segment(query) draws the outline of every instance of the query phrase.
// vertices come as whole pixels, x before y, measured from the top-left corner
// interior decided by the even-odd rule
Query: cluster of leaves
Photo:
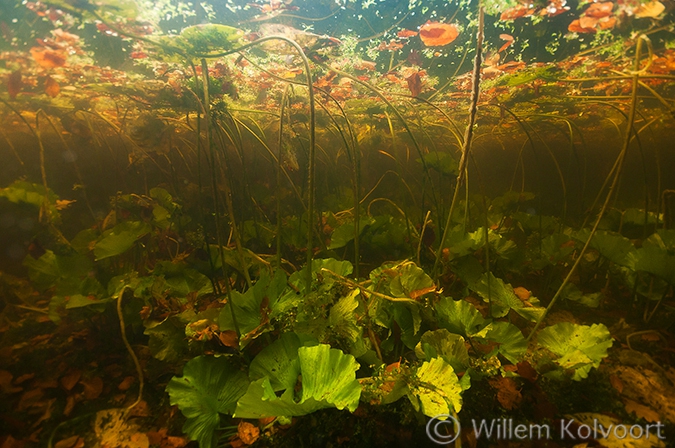
[[[50,315],[54,320],[75,309],[97,312],[128,290],[125,311],[131,322],[143,323],[152,355],[163,361],[181,361],[202,352],[185,365],[182,376],[173,377],[167,388],[172,404],[177,404],[187,419],[183,431],[203,447],[215,446],[222,418],[275,419],[281,423],[328,407],[354,412],[361,403],[386,406],[405,397],[415,411],[427,416],[458,413],[463,407],[462,394],[475,381],[488,377],[514,377],[514,366],[526,361],[547,378],[580,380],[601,363],[613,341],[602,323],[589,326],[563,322],[544,328],[529,346],[522,332],[539,319],[543,311],[537,300],[489,272],[482,272],[476,255],[487,246],[505,261],[514,253],[498,230],[489,230],[487,245],[482,228],[469,234],[452,233],[446,264],[478,301],[456,300],[443,293],[425,271],[411,261],[384,263],[361,282],[349,278],[353,268],[350,262],[317,258],[312,264],[312,291],[305,291],[305,268],[288,276],[284,271],[261,269],[258,279],[246,292],[232,291],[225,303],[213,300],[214,286],[211,267],[185,254],[162,262],[161,246],[170,229],[188,225],[179,205],[164,189],[154,187],[148,197],[130,196],[115,198],[116,212],[110,214],[101,227],[81,231],[66,245],[25,260],[33,283],[51,296]],[[672,245],[670,233],[658,232],[640,248],[618,260],[603,236],[597,239],[598,250],[609,258],[648,273],[652,268],[638,251],[654,257],[660,244]],[[41,207],[59,200],[54,194],[40,195],[40,186],[18,182],[0,191],[4,198]],[[554,252],[542,255],[552,265],[562,260],[559,246],[541,243]],[[493,200],[493,206],[509,207],[509,199]],[[151,258],[138,257],[138,249],[142,244]],[[665,249],[662,262],[673,263]],[[553,233],[546,238],[557,241],[561,234]],[[528,225],[526,216],[520,216],[522,225]],[[214,255],[211,263],[221,265]]]

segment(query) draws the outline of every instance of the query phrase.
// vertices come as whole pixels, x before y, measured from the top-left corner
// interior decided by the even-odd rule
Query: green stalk
[[[281,102],[279,118],[278,150],[277,161],[276,183],[277,187],[276,202],[277,215],[276,220],[276,268],[281,270],[282,233],[281,232],[282,227],[281,208],[281,196],[279,192],[282,183],[283,143],[283,124],[285,109],[289,99],[289,95],[292,85],[288,84],[284,90]]]
[[[226,288],[227,301],[229,306],[236,334],[238,339],[242,336],[235,313],[234,306],[232,299],[230,282],[226,270],[224,252],[222,241],[218,200],[216,172],[216,152],[211,137],[211,120],[210,101],[208,71],[208,67],[205,59],[201,60],[202,71],[203,93],[203,104],[205,136],[205,147],[209,150],[211,161],[211,177],[213,193],[213,197],[214,215],[216,231],[216,238],[218,246],[221,263],[221,269],[224,277],[224,281]]]
[[[528,336],[527,341],[529,342],[540,326],[546,316],[560,296],[565,287],[566,287],[588,248],[606,211],[619,182],[620,176],[627,151],[633,136],[635,132],[633,127],[635,119],[637,106],[640,75],[639,69],[642,49],[642,42],[647,40],[646,36],[641,35],[638,39],[635,55],[634,67],[632,75],[632,96],[626,129],[625,136],[622,147],[615,164],[616,167],[613,180],[601,209],[597,217],[593,227],[587,240],[577,257],[575,262],[543,313]]]
[[[480,89],[480,69],[482,61],[483,30],[484,24],[484,17],[483,6],[479,7],[476,53],[472,77],[472,88],[471,103],[469,113],[469,120],[465,132],[462,149],[462,153],[459,164],[459,172],[446,222],[437,252],[433,270],[433,274],[436,279],[439,275],[438,269],[442,252],[451,224],[452,215],[457,202],[459,190],[464,182],[469,158],[468,157],[474,133],[474,128],[477,112],[477,106]]]

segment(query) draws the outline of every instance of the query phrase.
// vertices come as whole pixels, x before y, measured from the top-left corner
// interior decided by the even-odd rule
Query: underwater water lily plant
[[[178,33],[155,33],[130,21],[117,20],[108,2],[55,2],[62,13],[31,4],[46,16],[68,14],[127,45],[137,72],[95,68],[76,37],[59,32],[8,61],[2,112],[36,143],[35,155],[19,151],[20,132],[1,133],[22,174],[0,189],[2,205],[33,217],[29,250],[17,252],[33,293],[17,292],[20,281],[2,275],[2,286],[14,295],[12,308],[41,314],[51,323],[114,321],[137,376],[134,401],[126,400],[121,414],[126,420],[153,387],[184,415],[179,425],[189,439],[209,448],[229,443],[277,443],[305,415],[373,416],[393,410],[400,422],[423,422],[442,414],[469,419],[479,403],[500,404],[491,416],[519,408],[522,388],[546,402],[548,392],[598,380],[617,345],[649,332],[661,309],[671,313],[675,276],[675,235],[650,196],[663,194],[660,154],[656,153],[657,182],[651,186],[646,136],[672,128],[673,48],[654,48],[666,24],[633,36],[620,51],[597,42],[590,49],[607,48],[609,56],[579,54],[547,65],[507,59],[527,45],[517,27],[526,19],[569,28],[568,43],[601,31],[624,10],[657,24],[668,13],[654,2],[637,6],[602,2],[572,10],[562,2],[484,2],[488,16],[468,2],[441,7],[420,24],[415,3],[400,21],[372,38],[334,37],[275,23],[249,33],[248,24],[292,13],[289,3],[258,4],[239,11],[253,22],[191,24]],[[618,192],[634,147],[640,155],[643,207],[621,210]],[[590,174],[591,138],[616,140],[619,150],[598,181]],[[607,304],[629,311],[641,305],[643,330],[628,332],[604,324]],[[434,63],[455,55],[455,73],[442,86]],[[117,14],[134,14],[133,2],[122,2]],[[459,74],[466,58],[475,62],[469,74]],[[49,442],[66,426],[67,420],[54,426]],[[586,197],[597,187],[597,198],[587,210]]]

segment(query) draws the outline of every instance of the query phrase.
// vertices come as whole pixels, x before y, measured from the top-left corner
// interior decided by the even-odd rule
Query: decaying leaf
[[[258,440],[260,432],[259,428],[252,424],[245,421],[241,421],[238,426],[238,435],[242,442],[248,445],[250,445],[254,443]]]
[[[625,407],[627,412],[635,414],[638,418],[642,418],[648,422],[652,423],[657,422],[661,420],[659,414],[647,406],[641,404],[629,399],[624,399]]]
[[[123,380],[118,386],[118,390],[123,391],[124,391],[128,390],[135,381],[135,377],[131,376],[126,376]]]
[[[53,98],[59,95],[61,89],[59,83],[52,78],[51,76],[47,76],[45,80],[44,85],[45,93],[48,95]]]
[[[61,377],[61,386],[66,390],[72,390],[79,381],[82,376],[82,372],[78,370],[73,370],[68,373],[65,376]]]
[[[100,446],[105,447],[105,446],[121,448],[149,448],[149,440],[146,434],[139,432],[138,426],[134,423],[125,419],[125,409],[109,409],[97,412],[94,427],[94,431],[98,439]]]
[[[13,72],[8,76],[7,85],[8,93],[11,99],[15,99],[18,94],[21,90],[23,86],[22,77],[21,71],[17,70]]]
[[[515,381],[511,378],[495,377],[489,380],[492,387],[497,389],[497,399],[504,409],[511,410],[518,408],[522,400],[522,396],[519,390],[517,389]]]
[[[239,346],[238,338],[236,332],[233,330],[227,330],[219,333],[219,338],[220,342],[225,346],[234,348],[238,348]]]
[[[84,439],[77,435],[75,435],[59,441],[54,445],[54,448],[80,448],[84,447]]]
[[[41,67],[47,69],[64,66],[66,63],[66,56],[63,52],[43,47],[33,47],[30,51],[31,54],[36,63]]]
[[[101,378],[96,376],[88,379],[83,379],[79,382],[84,386],[84,399],[90,400],[98,398],[102,394],[104,384]]]
[[[635,18],[655,18],[665,11],[665,6],[659,1],[650,1],[649,3],[645,3],[640,5],[634,12]]]

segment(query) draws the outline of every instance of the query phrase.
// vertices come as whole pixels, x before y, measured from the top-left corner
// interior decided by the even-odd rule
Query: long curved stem
[[[479,16],[476,49],[476,55],[474,61],[474,67],[472,77],[472,89],[471,104],[469,112],[469,121],[466,128],[463,142],[462,153],[459,165],[459,170],[451,204],[443,231],[433,268],[434,278],[439,276],[438,268],[443,248],[450,228],[453,213],[457,202],[459,190],[465,180],[468,161],[468,157],[474,132],[474,125],[476,120],[478,99],[480,91],[480,69],[482,61],[482,55],[484,16],[482,5],[479,8]]]
[[[529,341],[541,325],[545,317],[558,299],[569,282],[572,276],[575,272],[591,242],[606,211],[619,182],[620,176],[627,151],[635,132],[633,127],[635,119],[638,99],[638,90],[640,78],[639,67],[641,57],[642,41],[648,39],[644,36],[639,36],[636,49],[632,85],[632,97],[625,135],[621,151],[617,158],[615,171],[613,180],[601,209],[597,217],[593,227],[587,240],[577,257],[575,262],[543,313],[528,336],[527,341]]]

